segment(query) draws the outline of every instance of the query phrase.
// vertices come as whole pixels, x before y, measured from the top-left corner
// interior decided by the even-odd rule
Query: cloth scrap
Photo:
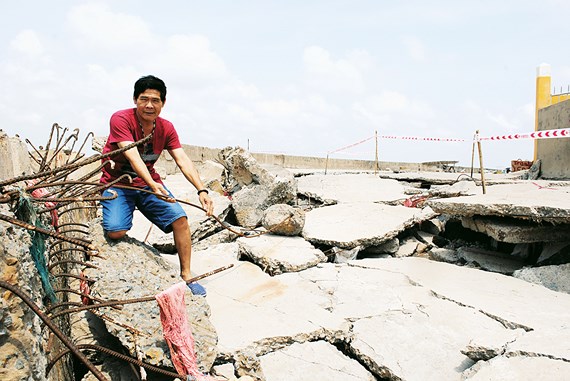
[[[195,350],[195,345],[186,310],[185,295],[187,288],[186,282],[180,282],[155,296],[160,309],[160,317],[163,329],[163,336],[170,349],[171,360],[178,373],[193,377],[198,381],[215,380],[212,377],[202,374],[198,369]]]

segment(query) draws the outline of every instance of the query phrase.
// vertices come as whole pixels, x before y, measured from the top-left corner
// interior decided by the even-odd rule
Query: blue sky
[[[379,138],[379,160],[410,162],[457,160],[464,165],[470,165],[473,133],[479,129],[481,137],[534,131],[536,66],[544,62],[551,65],[554,87],[566,91],[570,82],[570,55],[567,25],[570,3],[562,0],[525,1],[406,1],[394,2],[366,0],[290,1],[62,1],[55,2],[25,1],[11,4],[1,12],[0,67],[3,86],[0,101],[4,132],[28,138],[36,145],[45,144],[53,122],[72,129],[80,128],[82,138],[91,131],[100,137],[108,133],[108,119],[115,110],[132,107],[132,85],[141,75],[154,74],[165,80],[169,90],[162,116],[174,122],[183,143],[220,148],[228,146],[249,146],[252,151],[318,156],[375,135],[466,139],[462,142],[431,142]],[[506,168],[513,159],[533,159],[531,140],[483,142],[484,165],[495,168]],[[333,158],[374,159],[374,139],[350,149],[334,153]]]

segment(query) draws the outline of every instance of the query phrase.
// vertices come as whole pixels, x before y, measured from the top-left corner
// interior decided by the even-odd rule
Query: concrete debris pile
[[[201,280],[208,291],[207,298],[189,297],[187,303],[201,369],[220,380],[501,380],[563,379],[570,371],[570,328],[567,316],[570,305],[570,197],[570,182],[524,181],[510,178],[492,179],[484,196],[478,181],[452,173],[418,174],[323,173],[319,171],[290,172],[280,168],[262,166],[242,148],[225,148],[218,163],[205,163],[211,170],[201,171],[216,204],[215,214],[231,232],[192,206],[186,209],[193,229],[193,269],[198,275],[231,264],[233,268]],[[177,281],[178,261],[171,238],[135,215],[134,228],[127,239],[113,245],[103,237],[98,217],[89,221],[89,237],[102,253],[83,274],[89,278],[92,292],[103,300],[135,298],[156,294]],[[113,349],[165,369],[173,369],[161,334],[156,303],[149,302],[99,310],[105,317],[90,313],[73,317],[80,321],[70,324],[73,340],[79,344],[113,345]],[[110,380],[130,379],[134,374],[131,366],[111,356],[90,354],[92,360]],[[8,324],[14,311],[5,297],[0,311],[2,348],[13,341],[18,327]],[[184,187],[179,174],[169,174],[164,181],[175,196],[197,204],[196,193]],[[24,262],[28,253],[2,240],[4,263]],[[8,368],[26,369],[13,349]],[[153,379],[173,379],[153,373]],[[38,280],[17,278],[32,285]],[[37,344],[46,339],[36,332]],[[48,360],[36,364],[38,372]],[[89,372],[82,379],[94,380]],[[15,228],[3,226],[13,234]]]

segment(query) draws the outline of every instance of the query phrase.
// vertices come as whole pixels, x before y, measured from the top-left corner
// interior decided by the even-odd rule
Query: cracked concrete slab
[[[570,372],[570,362],[548,359],[550,358],[518,356],[520,357],[506,357],[502,356],[491,359],[490,361],[477,363],[473,368],[466,371],[461,379],[467,381],[486,381],[490,380],[513,381],[534,381],[538,380],[561,381],[566,381]]]
[[[567,241],[570,236],[570,224],[560,225],[543,224],[539,225],[522,220],[473,217],[464,217],[461,219],[463,227],[470,229],[474,231],[483,233],[491,237],[497,241],[511,243],[555,242]]]
[[[302,270],[316,265],[327,260],[327,258],[321,250],[317,249],[307,241],[300,237],[281,236],[270,234],[265,234],[260,236],[251,238],[241,237],[237,241],[241,255],[245,255],[271,275],[276,275],[285,272],[293,272]]]
[[[558,329],[570,326],[570,321],[560,318],[570,312],[570,295],[553,291],[541,286],[508,276],[440,262],[435,262],[423,258],[410,257],[388,260],[373,260],[365,259],[358,261],[359,265],[403,273],[415,282],[429,289],[436,294],[466,306],[503,319],[505,324],[511,323],[514,327],[549,330],[554,327]]]
[[[330,174],[328,175],[311,175],[298,177],[298,193],[327,204],[342,203],[369,202],[391,202],[405,199],[409,197],[405,192],[408,188],[396,180],[386,179],[382,179],[375,175],[371,174]]]
[[[334,346],[324,341],[303,343],[295,343],[284,349],[270,353],[260,357],[260,361],[266,380],[277,381],[312,381],[316,380],[339,381],[361,381],[365,380],[372,381],[377,380],[374,376],[355,360],[345,356]]]
[[[302,234],[305,239],[314,244],[324,244],[345,249],[351,249],[358,246],[366,247],[379,245],[395,237],[400,232],[421,221],[429,220],[437,215],[429,208],[420,209],[401,206],[394,206],[372,203],[344,203],[314,209],[306,213],[304,228]]]
[[[510,217],[529,219],[538,222],[544,221],[559,224],[570,224],[570,182],[553,186],[547,181],[529,181],[512,184],[504,184],[488,186],[486,194],[439,199],[431,199],[426,202],[437,213],[450,215],[470,217],[476,215]]]
[[[211,321],[217,329],[219,338],[219,347],[222,352],[231,353],[251,346],[260,351],[267,351],[271,348],[278,348],[282,345],[279,338],[294,338],[301,342],[320,337],[337,334],[341,336],[347,332],[348,326],[344,320],[331,314],[326,308],[328,304],[328,296],[322,293],[314,282],[300,278],[296,273],[283,274],[278,277],[272,277],[265,273],[257,266],[249,262],[238,261],[238,243],[218,245],[207,250],[193,252],[193,271],[203,273],[233,262],[236,266],[231,269],[200,281],[208,291],[207,299],[212,311]]]
[[[458,380],[475,364],[465,353],[467,347],[479,345],[480,351],[488,350],[488,358],[503,356],[502,351],[534,360],[537,355],[569,360],[570,325],[566,318],[570,305],[570,295],[555,292],[508,276],[417,258],[363,259],[342,264],[324,263],[302,271],[270,277],[254,264],[238,261],[238,243],[218,245],[193,254],[193,270],[200,274],[231,262],[237,266],[201,281],[208,290],[207,300],[211,310],[211,320],[217,329],[222,357],[228,359],[245,349],[260,357],[279,351],[285,351],[293,344],[319,340],[346,343],[349,355],[363,364],[377,377],[405,380]],[[276,362],[269,366],[279,368]],[[286,373],[288,366],[280,370]]]

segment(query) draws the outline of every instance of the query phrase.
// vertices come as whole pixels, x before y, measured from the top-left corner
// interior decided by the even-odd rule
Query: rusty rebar
[[[68,288],[63,288],[61,289],[54,289],[54,293],[61,292],[73,293],[80,296],[88,298],[94,301],[96,301],[100,303],[103,302],[107,302],[104,299],[85,293]],[[117,309],[122,310],[124,306],[119,305],[115,306],[111,307]]]
[[[47,317],[31,299],[31,298],[17,287],[12,285],[0,279],[0,287],[8,290],[18,296],[45,324],[60,340],[93,374],[99,381],[108,381],[108,379],[94,366],[68,337],[55,325],[51,319]]]
[[[59,273],[57,274],[52,274],[53,277],[68,277],[86,281],[90,283],[95,283],[96,281],[96,280],[88,278],[85,277],[85,276],[69,273]]]
[[[63,264],[71,263],[81,265],[85,267],[90,268],[98,269],[98,267],[92,264],[87,263],[87,262],[76,260],[63,260],[55,262],[51,263],[48,267],[49,272],[50,271],[56,266]]]
[[[92,305],[79,307],[74,309],[68,309],[57,312],[50,316],[53,320],[57,317],[72,313],[78,312],[86,310],[96,309],[106,307],[110,307],[118,305],[132,304],[152,301],[156,300],[154,296],[148,296],[139,298],[110,301]],[[233,267],[235,265],[231,264],[226,266],[225,266],[200,275],[192,278],[185,283],[191,283]],[[74,276],[74,274],[64,274],[70,276]]]
[[[260,236],[269,233],[274,230],[282,224],[286,222],[294,216],[292,215],[289,216],[282,221],[277,224],[272,228],[265,231],[259,232],[253,229],[249,229],[249,232],[253,231],[256,233],[254,234],[247,234],[248,232],[244,233],[235,230],[224,224],[217,216],[213,215],[209,217],[211,217],[221,225],[225,229],[235,234],[240,237],[248,238],[252,238]],[[114,187],[131,190],[135,190],[154,195],[160,198],[164,198],[166,196],[159,193],[153,192],[149,190],[126,185],[120,184],[115,184]],[[208,212],[204,208],[200,206],[190,202],[172,197],[168,197],[177,202],[188,205],[203,211]]]
[[[94,162],[100,160],[106,159],[143,144],[150,140],[153,134],[151,134],[140,140],[135,142],[134,142],[124,147],[105,154],[95,155],[82,161],[76,163],[64,165],[55,169],[32,174],[24,175],[1,181],[0,182],[0,193],[2,187],[22,181],[27,180],[50,176],[57,173],[70,169],[76,169],[80,167]]]
[[[120,359],[142,367],[153,372],[161,374],[166,376],[175,378],[186,379],[186,375],[183,375],[160,368],[150,364],[145,363],[135,358],[119,353],[108,348],[103,347],[95,344],[80,344],[76,346],[80,349],[88,349],[102,352]],[[56,355],[48,364],[46,368],[46,376],[60,358],[69,353],[69,350],[64,350]]]
[[[94,251],[98,251],[98,249],[88,241],[78,238],[72,238],[58,233],[54,231],[42,228],[36,226],[19,220],[1,213],[0,214],[0,219],[31,231],[35,231],[58,239],[64,241],[78,245]]]
[[[85,255],[90,256],[88,257],[93,256],[102,258],[104,258],[99,255],[93,255],[91,251],[83,249],[84,248],[63,248],[65,249],[60,249],[49,253],[48,259],[50,260],[57,259],[59,255],[65,252],[71,251],[71,252],[75,251],[83,253]]]

